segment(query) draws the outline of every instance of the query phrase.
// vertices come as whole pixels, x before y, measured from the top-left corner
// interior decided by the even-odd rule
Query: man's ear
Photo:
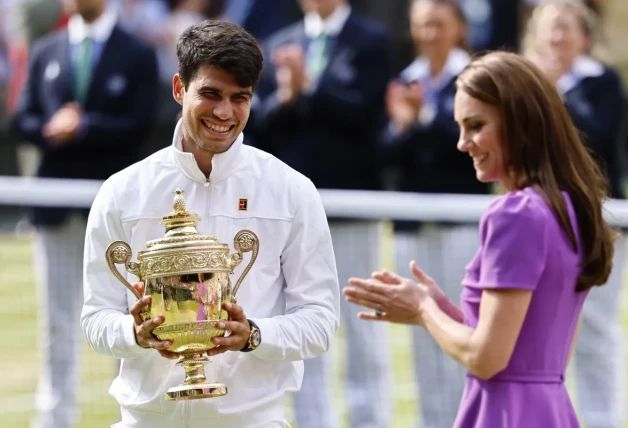
[[[183,82],[180,77],[178,73],[173,76],[173,96],[175,100],[178,104],[183,105],[183,97],[185,90],[185,88]]]

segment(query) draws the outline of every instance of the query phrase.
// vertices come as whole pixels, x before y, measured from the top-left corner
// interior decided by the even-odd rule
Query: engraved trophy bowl
[[[138,277],[144,284],[144,296],[151,296],[151,304],[142,311],[141,318],[145,320],[162,315],[166,320],[152,331],[158,339],[171,341],[172,345],[168,350],[183,356],[176,364],[183,367],[186,377],[183,383],[167,390],[166,400],[183,400],[216,397],[227,394],[227,386],[217,382],[207,382],[204,371],[204,364],[209,361],[205,352],[217,346],[212,342],[213,337],[224,336],[226,331],[217,328],[217,323],[228,319],[228,314],[222,307],[224,302],[236,302],[235,296],[240,285],[256,260],[259,248],[259,240],[253,231],[241,230],[234,237],[235,253],[230,254],[228,245],[219,242],[216,236],[199,234],[195,228],[200,219],[195,213],[187,211],[183,191],[176,189],[172,211],[160,222],[165,225],[166,233],[162,238],[149,241],[146,245],[147,249],[138,253],[138,262],[131,262],[132,249],[125,241],[116,241],[110,244],[106,251],[106,260],[112,272],[138,299],[143,298],[117,269],[116,264],[123,264],[128,272]],[[251,259],[233,288],[229,276],[243,260],[243,252],[252,251]]]

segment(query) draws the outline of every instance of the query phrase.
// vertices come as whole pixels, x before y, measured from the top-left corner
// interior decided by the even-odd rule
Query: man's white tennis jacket
[[[339,322],[339,285],[328,223],[318,192],[310,181],[271,155],[244,144],[242,133],[228,151],[214,156],[209,181],[200,170],[192,154],[182,152],[181,121],[176,127],[172,145],[109,178],[102,186],[91,208],[86,235],[84,265],[84,303],[81,324],[89,344],[96,352],[122,360],[120,373],[109,390],[122,407],[123,426],[194,426],[229,428],[284,426],[284,395],[300,388],[303,372],[302,360],[322,355],[330,346]],[[173,191],[178,188],[184,190],[188,209],[200,215],[199,233],[217,235],[220,242],[228,243],[233,253],[233,237],[241,229],[251,229],[260,239],[259,257],[240,287],[237,298],[247,317],[255,321],[261,330],[262,344],[251,353],[229,352],[211,358],[205,369],[208,381],[220,381],[228,386],[228,395],[218,398],[176,402],[165,401],[165,390],[184,381],[184,370],[154,350],[139,347],[135,341],[133,320],[128,308],[137,300],[110,272],[105,259],[106,247],[115,240],[124,240],[132,247],[135,262],[138,251],[146,249],[146,241],[162,237],[165,231],[159,220],[172,211]],[[244,253],[244,261],[234,270],[233,284],[248,263],[251,253]],[[119,267],[130,283],[139,280]]]

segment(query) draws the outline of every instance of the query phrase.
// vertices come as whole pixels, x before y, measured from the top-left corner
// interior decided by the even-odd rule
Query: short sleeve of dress
[[[547,232],[549,221],[547,207],[542,198],[529,195],[522,192],[516,192],[502,197],[491,206],[482,220],[481,229],[482,246],[480,252],[480,265],[479,280],[476,286],[484,289],[509,288],[531,290],[535,289],[545,268],[547,257]]]

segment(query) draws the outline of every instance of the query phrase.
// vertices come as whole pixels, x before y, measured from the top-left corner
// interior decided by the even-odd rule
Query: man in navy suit
[[[39,177],[104,179],[138,160],[138,152],[153,123],[157,91],[157,67],[155,53],[136,38],[118,27],[116,14],[106,8],[106,0],[64,0],[64,5],[72,15],[66,30],[54,33],[35,42],[32,48],[27,82],[15,114],[14,123],[23,136],[41,149],[42,159],[38,172]],[[37,208],[32,210],[32,222],[36,228],[35,250],[41,306],[40,320],[43,351],[43,365],[39,382],[37,403],[39,413],[36,427],[69,428],[77,416],[76,396],[80,337],[78,328],[82,302],[82,266],[87,210],[77,211],[61,208]]]
[[[304,19],[270,36],[264,44],[265,64],[253,112],[258,142],[274,155],[311,179],[318,189],[381,189],[380,170],[375,154],[375,137],[385,118],[384,96],[388,80],[391,76],[391,38],[383,25],[355,16],[346,0],[302,0]],[[341,300],[342,315],[347,341],[346,396],[352,426],[363,428],[384,428],[390,425],[389,349],[386,342],[386,326],[375,322],[367,326],[357,319],[357,310]],[[350,276],[368,275],[380,265],[379,250],[380,222],[331,218],[330,225],[340,282],[345,284]],[[300,427],[338,427],[338,419],[333,415],[328,382],[330,378],[328,356],[306,361],[302,388],[295,396],[295,414]]]

